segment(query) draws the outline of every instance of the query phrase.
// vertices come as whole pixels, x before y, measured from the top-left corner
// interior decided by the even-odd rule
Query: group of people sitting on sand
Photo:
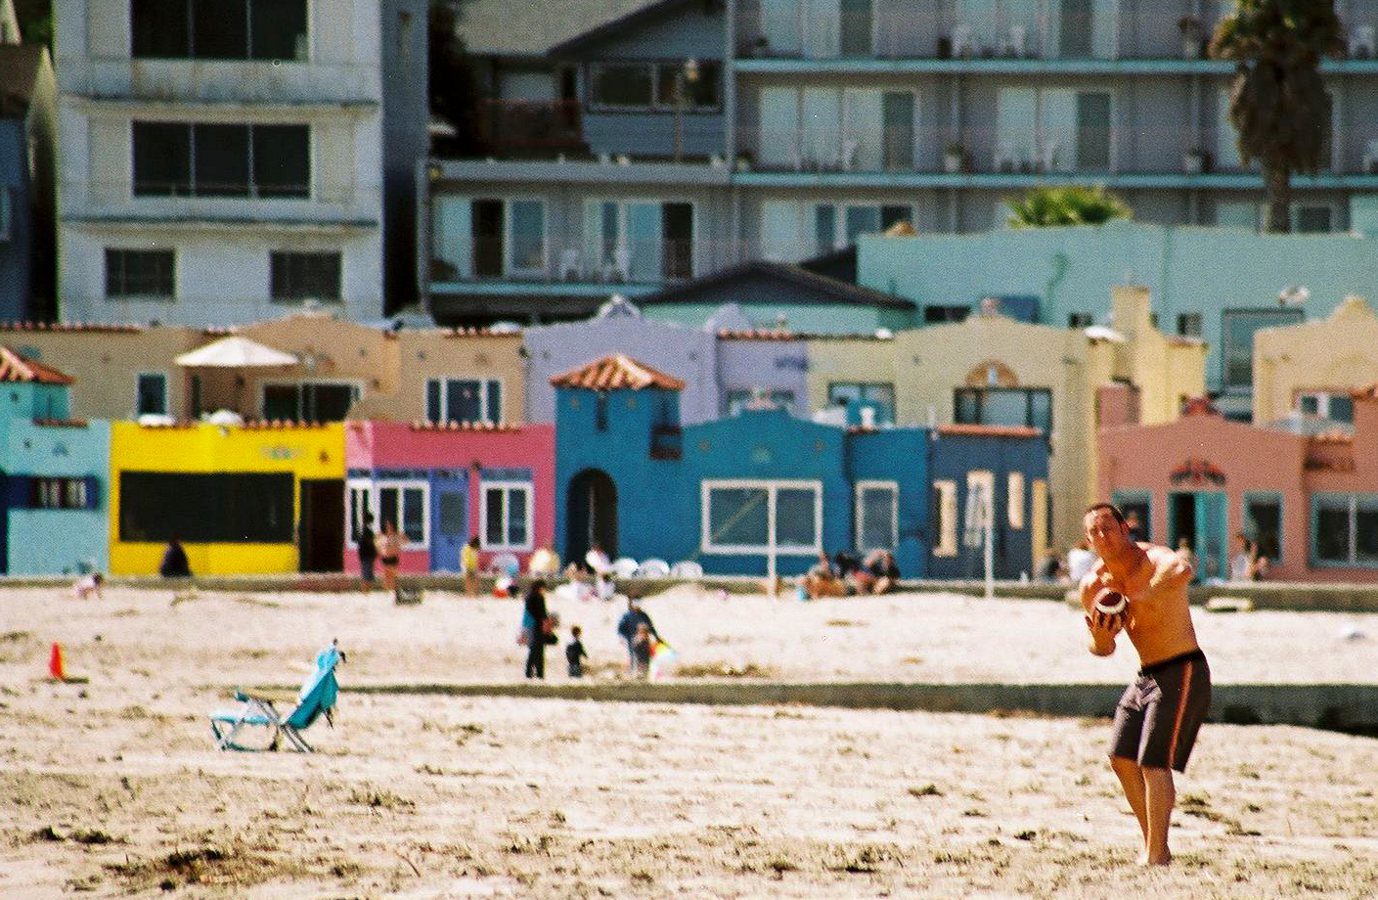
[[[820,551],[817,562],[804,577],[801,586],[810,599],[859,595],[877,595],[887,593],[897,589],[900,576],[893,554],[887,549],[872,550],[863,559],[845,551],[838,551],[831,560],[825,551]]]

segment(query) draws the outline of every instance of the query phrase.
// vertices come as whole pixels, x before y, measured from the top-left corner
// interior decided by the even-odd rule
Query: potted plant
[[[1209,152],[1199,147],[1191,147],[1184,152],[1183,159],[1183,168],[1185,173],[1189,175],[1197,175],[1209,170],[1211,158]]]
[[[959,142],[954,141],[947,144],[944,150],[944,170],[949,173],[959,173],[964,170],[966,162],[966,152],[964,146]]]
[[[1204,31],[1200,19],[1193,15],[1187,15],[1180,18],[1177,23],[1181,37],[1183,58],[1188,59],[1196,59],[1200,57],[1204,38]]]

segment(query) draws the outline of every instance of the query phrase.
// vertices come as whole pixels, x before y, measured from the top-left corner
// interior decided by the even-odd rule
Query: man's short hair
[[[1115,504],[1107,502],[1100,502],[1091,505],[1085,511],[1083,516],[1091,514],[1102,509],[1110,511],[1114,519],[1121,525],[1127,525],[1125,517],[1121,511]]]

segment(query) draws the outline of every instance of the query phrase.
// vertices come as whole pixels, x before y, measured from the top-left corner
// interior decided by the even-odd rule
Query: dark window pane
[[[197,58],[208,59],[247,59],[248,43],[247,12],[245,0],[192,0],[193,21],[192,26],[193,55]]]
[[[423,492],[417,488],[408,488],[402,491],[402,523],[399,529],[411,543],[423,543],[425,539]]]
[[[528,543],[527,505],[528,493],[524,488],[509,489],[508,496],[509,505],[508,542],[509,546],[522,546]]]
[[[1258,554],[1274,562],[1280,558],[1281,505],[1277,500],[1249,500],[1246,509],[1246,532],[1256,543]]]
[[[954,421],[958,424],[978,424],[981,420],[981,396],[979,391],[966,389],[959,389],[954,392]]]
[[[721,67],[719,61],[699,61],[699,75],[696,81],[689,83],[686,90],[692,108],[701,109],[717,109],[720,104]]]
[[[301,415],[300,396],[298,385],[266,385],[264,389],[263,416],[270,421],[297,421]]]
[[[354,398],[354,389],[348,385],[318,384],[307,384],[302,386],[304,401],[303,420],[317,423],[339,422],[344,420]]]
[[[1355,516],[1355,561],[1366,563],[1378,562],[1378,503],[1365,497],[1357,501],[1357,508]]]
[[[815,493],[812,489],[802,488],[779,488],[776,493],[776,541],[778,546],[813,546],[816,538],[815,525],[816,515]]]
[[[506,495],[505,491],[499,488],[490,488],[485,491],[485,543],[490,546],[501,546],[505,544],[504,538],[503,517]]]
[[[131,25],[131,53],[134,58],[186,58],[190,55],[188,5],[187,0],[132,0],[130,11]]]
[[[1353,400],[1348,397],[1331,395],[1329,402],[1329,418],[1335,421],[1344,422],[1353,422]]]
[[[166,414],[166,376],[161,374],[140,374],[138,378],[137,415],[154,414],[160,415]]]
[[[1202,315],[1199,313],[1184,313],[1177,316],[1177,334],[1181,336],[1194,337],[1200,337],[1202,333]]]
[[[327,301],[337,301],[341,299],[341,254],[334,252],[309,253],[275,252],[270,255],[271,267],[271,297],[276,300],[299,300],[309,298]]]
[[[486,421],[497,424],[502,418],[501,395],[501,382],[495,379],[486,382]]]
[[[310,150],[309,125],[255,125],[253,129],[254,181],[259,197],[308,197],[310,193]]]
[[[595,106],[641,108],[650,107],[652,100],[652,67],[646,64],[629,64],[625,65],[604,65],[593,67],[590,103]]]
[[[662,273],[664,277],[684,279],[693,277],[692,241],[693,235],[693,207],[691,203],[674,202],[662,204],[662,211],[664,251],[662,258]]]
[[[134,195],[189,195],[191,187],[191,127],[184,123],[133,122],[132,126]]]
[[[1349,537],[1350,519],[1347,499],[1326,499],[1318,501],[1315,538],[1317,558],[1324,561],[1345,562],[1349,561]]]
[[[709,509],[710,544],[723,546],[732,545],[758,547],[766,546],[768,539],[768,491],[763,488],[714,488],[710,490]]]
[[[441,393],[441,382],[437,379],[431,379],[427,381],[426,396],[427,420],[431,422],[442,422]]]
[[[190,543],[291,543],[294,538],[294,482],[291,474],[228,473],[194,474],[126,471],[119,473],[121,491],[119,533],[121,541],[163,543],[174,537]]]
[[[307,30],[307,13],[305,0],[252,0],[250,7],[250,57],[259,59],[306,61],[308,55]]]
[[[481,382],[474,380],[449,380],[446,385],[446,420],[452,422],[482,422],[481,405]]]
[[[505,219],[504,214],[504,201],[484,199],[472,201],[472,211],[475,273],[477,277],[499,277],[504,274],[503,265]]]
[[[198,124],[193,128],[194,148],[194,193],[199,196],[249,196],[248,152],[249,128],[243,125],[224,125]]]
[[[1252,358],[1254,333],[1262,328],[1294,324],[1304,320],[1303,310],[1261,310],[1227,310],[1222,315],[1222,353],[1224,369],[1224,383],[1227,388],[1250,388],[1252,384]]]
[[[105,253],[106,259],[106,297],[172,297],[174,293],[174,251],[161,251],[122,250],[107,248]]]

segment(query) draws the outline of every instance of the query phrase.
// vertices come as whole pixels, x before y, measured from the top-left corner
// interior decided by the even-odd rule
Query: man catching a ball
[[[1083,522],[1087,540],[1100,559],[1079,584],[1092,655],[1109,656],[1115,651],[1117,634],[1123,629],[1141,658],[1140,672],[1119,700],[1114,720],[1110,762],[1139,824],[1145,841],[1141,864],[1165,865],[1171,862],[1168,834],[1175,797],[1173,770],[1184,771],[1200,726],[1209,708],[1211,691],[1209,665],[1197,642],[1187,600],[1193,568],[1168,547],[1134,541],[1122,512],[1113,504],[1099,503],[1088,508]]]

